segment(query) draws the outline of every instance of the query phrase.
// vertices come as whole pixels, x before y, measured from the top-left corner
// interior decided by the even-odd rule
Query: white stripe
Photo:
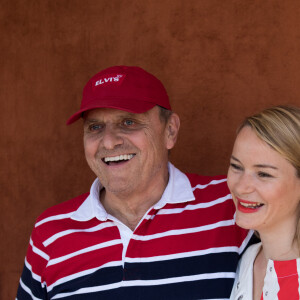
[[[193,233],[210,230],[221,227],[230,226],[234,225],[234,221],[232,218],[231,220],[221,221],[216,223],[198,227],[192,228],[182,229],[172,230],[160,233],[145,236],[135,235],[135,233],[132,237],[133,239],[142,241],[146,241],[163,237],[175,235],[179,235]]]
[[[64,293],[58,294],[51,298],[54,299],[62,298],[74,295],[91,293],[94,292],[109,290],[118,288],[122,286],[122,282],[117,282],[119,283],[116,283],[105,285],[95,287],[83,288],[80,289],[74,292]]]
[[[103,248],[108,247],[119,244],[122,244],[121,239],[117,239],[111,241],[102,243],[92,246],[85,248],[75,252],[70,253],[70,254],[59,257],[55,259],[51,259],[47,265],[48,266],[56,264],[71,258],[81,254],[89,252]]]
[[[141,280],[123,281],[123,286],[129,287],[132,286],[149,286],[169,284],[182,282],[193,281],[212,279],[223,278],[235,278],[235,273],[233,272],[221,272],[217,273],[209,273],[194,275],[167,278],[163,279],[147,280]]]
[[[21,279],[20,280],[20,285],[23,289],[23,290],[29,294],[33,300],[43,300],[40,298],[38,298],[33,295],[31,290],[25,285]]]
[[[156,214],[177,214],[182,212],[186,210],[193,210],[206,208],[211,207],[218,204],[222,203],[228,200],[231,200],[232,198],[231,194],[228,194],[228,195],[206,203],[201,203],[193,205],[190,204],[185,207],[181,208],[167,209],[162,209]]]
[[[74,279],[88,275],[93,273],[101,269],[106,268],[118,266],[123,266],[122,261],[114,261],[107,263],[102,265],[102,266],[96,268],[90,269],[83,271],[61,278],[49,286],[48,285],[47,291],[49,292],[56,286],[62,283],[65,283]]]
[[[50,221],[59,220],[63,219],[68,218],[74,213],[74,211],[69,213],[57,215],[48,217],[40,221],[35,224],[35,227],[37,227],[45,223]]]
[[[297,269],[298,279],[298,292],[300,296],[300,284],[299,280],[300,268],[300,261],[299,257],[296,261],[297,265]]]
[[[140,257],[134,258],[126,257],[125,262],[131,263],[135,263],[139,262],[143,263],[150,262],[156,262],[168,260],[186,258],[190,257],[206,255],[208,254],[221,253],[232,252],[239,253],[239,248],[234,246],[229,246],[231,247],[223,247],[204,249],[206,250],[200,250],[182,253],[178,253],[174,254],[157,256],[149,257]]]
[[[37,254],[43,258],[48,261],[50,257],[45,253],[39,249],[35,246],[34,245],[32,240],[30,237],[30,244],[32,247],[33,252]]]
[[[86,288],[82,288],[74,292],[57,294],[52,299],[62,298],[74,295],[82,294],[86,294],[96,292],[107,290],[114,289],[121,287],[147,286],[155,286],[167,284],[171,284],[181,282],[194,281],[211,279],[224,278],[234,278],[236,273],[228,272],[224,272],[222,273],[211,273],[195,275],[169,278],[164,279],[148,280],[138,280],[124,281],[112,284],[101,286],[92,287]]]
[[[106,228],[110,227],[115,226],[112,222],[105,222],[107,223],[102,223],[94,227],[85,229],[71,229],[63,231],[60,232],[55,234],[43,242],[43,244],[46,248],[48,246],[56,240],[62,237],[73,233],[82,232],[94,232]]]
[[[40,284],[41,282],[41,276],[38,275],[32,271],[32,267],[29,263],[25,257],[25,266],[26,266],[29,271],[30,269],[31,275],[32,273],[32,278],[39,282]]]
[[[192,192],[193,191],[196,189],[204,189],[208,186],[210,185],[214,185],[222,183],[227,181],[227,178],[223,178],[225,179],[215,180],[213,180],[207,184],[205,185],[203,185],[199,184],[192,188]]]
[[[295,261],[297,262],[297,266],[298,280],[298,292],[300,296],[300,283],[299,285],[300,282],[299,281],[300,277],[299,279],[300,269],[300,259],[299,258]]]

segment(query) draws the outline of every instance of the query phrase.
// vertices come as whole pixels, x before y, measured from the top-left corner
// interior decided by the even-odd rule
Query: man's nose
[[[103,134],[102,139],[103,147],[106,149],[112,150],[113,149],[117,146],[123,144],[123,139],[120,134],[119,130],[116,128],[111,127],[107,126],[104,131]]]

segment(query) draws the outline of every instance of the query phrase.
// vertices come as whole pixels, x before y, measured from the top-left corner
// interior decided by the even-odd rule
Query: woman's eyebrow
[[[254,167],[261,168],[270,168],[276,170],[278,170],[278,168],[272,165],[268,164],[255,164]],[[232,159],[240,163],[240,160],[235,157],[232,155],[231,158]]]
[[[232,155],[231,158],[232,159],[238,162],[239,162],[241,161]]]
[[[258,164],[254,165],[255,167],[262,168],[269,168],[273,169],[278,170],[278,168],[272,165],[266,164]]]

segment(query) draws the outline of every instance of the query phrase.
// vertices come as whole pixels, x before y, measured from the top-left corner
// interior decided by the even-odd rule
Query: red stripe
[[[46,279],[45,280],[48,286],[60,279],[80,272],[95,268],[99,268],[103,265],[110,262],[122,260],[122,245],[113,245],[115,246],[108,247],[101,249],[92,251],[76,256],[64,261],[54,265],[48,266],[43,274]]]
[[[237,227],[231,226],[221,227],[211,230],[193,233],[178,235],[174,235],[143,241],[131,239],[129,243],[126,256],[131,258],[140,257],[148,257],[181,253],[192,252],[190,251],[206,250],[210,248],[218,247],[241,246],[237,244]]]
[[[276,273],[278,278],[278,282],[280,289],[278,293],[278,299],[281,300],[287,300],[285,299],[294,300],[299,300],[299,291],[298,293],[299,286],[297,268],[297,261],[295,260],[291,260],[289,261],[284,261],[282,262],[278,261],[274,261],[274,265]]]

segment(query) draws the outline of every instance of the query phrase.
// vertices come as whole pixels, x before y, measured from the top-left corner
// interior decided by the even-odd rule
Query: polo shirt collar
[[[195,199],[190,182],[186,175],[179,170],[170,163],[168,163],[169,179],[167,186],[160,200],[154,205],[154,209],[160,209],[167,204],[171,204],[182,203],[190,201],[195,200]],[[103,187],[100,182],[98,178],[93,182],[91,187],[89,196],[84,201],[78,209],[71,215],[71,219],[79,221],[86,221],[90,220],[95,217],[101,221],[107,220],[108,214],[99,200],[100,198],[99,193]]]

